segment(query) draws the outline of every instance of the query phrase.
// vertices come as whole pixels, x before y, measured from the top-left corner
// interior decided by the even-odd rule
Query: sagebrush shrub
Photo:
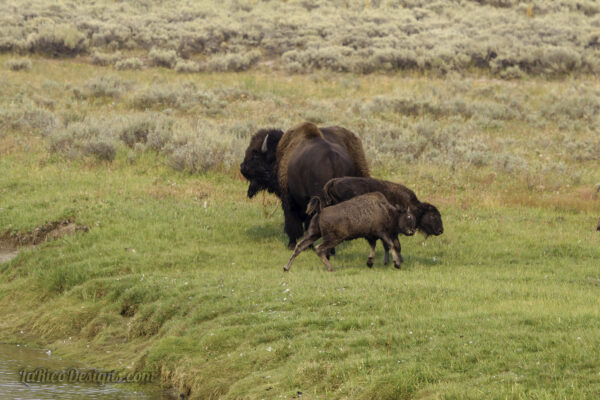
[[[148,55],[154,66],[160,66],[169,68],[173,68],[177,61],[177,53],[173,50],[153,48]]]
[[[87,52],[89,47],[88,42],[84,34],[79,31],[75,26],[67,24],[60,24],[48,23],[40,26],[36,32],[29,35],[27,39],[27,47],[34,52],[56,57],[67,56],[72,56]]]
[[[191,73],[198,72],[201,70],[200,65],[199,65],[195,62],[191,60],[185,60],[179,59],[176,64],[175,66],[175,70],[176,72],[185,73]]]
[[[100,98],[104,97],[113,98],[119,98],[122,94],[123,90],[126,90],[130,88],[130,84],[115,76],[103,76],[89,80],[82,88],[74,88],[73,91],[76,98]]]
[[[107,132],[102,121],[92,120],[87,120],[84,122],[76,122],[69,125],[65,128],[52,133],[49,138],[49,151],[58,153],[70,158],[92,157],[99,160],[110,161],[114,160],[116,153],[116,145],[114,139],[109,132]]]
[[[138,70],[142,68],[144,64],[143,63],[139,58],[135,57],[130,57],[132,58],[128,58],[120,60],[115,63],[115,69],[120,70]]]
[[[103,53],[98,51],[94,51],[92,58],[92,63],[96,65],[106,66],[113,65],[120,60],[121,56],[121,52],[111,53]]]
[[[32,67],[32,61],[26,58],[19,58],[21,59],[11,58],[13,59],[9,59],[6,63],[6,67],[11,70],[14,71],[29,71]]]

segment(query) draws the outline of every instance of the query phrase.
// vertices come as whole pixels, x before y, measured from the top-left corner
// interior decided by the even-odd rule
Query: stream
[[[0,344],[0,399],[43,400],[99,399],[106,400],[127,400],[131,399],[152,400],[162,400],[173,399],[174,397],[153,383],[146,384],[133,387],[128,384],[117,385],[108,383],[103,384],[70,382],[38,383],[34,382],[22,383],[19,370],[33,371],[37,368],[46,369],[50,371],[69,371],[78,366],[49,355],[46,350],[34,349],[20,345]],[[89,367],[77,371],[90,371]]]

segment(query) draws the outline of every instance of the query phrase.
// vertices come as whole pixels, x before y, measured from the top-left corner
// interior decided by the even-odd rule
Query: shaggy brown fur
[[[323,137],[322,133],[315,124],[306,122],[295,126],[286,131],[277,145],[277,153],[278,179],[279,184],[283,192],[287,192],[287,173],[289,160],[296,148],[307,140],[312,138]]]
[[[284,229],[289,238],[288,247],[293,248],[310,221],[305,212],[309,199],[314,196],[322,196],[322,188],[328,180],[335,177],[352,176],[367,177],[369,172],[362,145],[357,136],[348,130],[337,126],[320,128],[311,123],[302,123],[290,129],[285,133],[279,130],[260,130],[254,134],[246,151],[244,160],[240,165],[240,172],[250,182],[247,194],[250,199],[260,191],[266,190],[277,195],[281,199],[284,216]]]
[[[328,131],[333,133],[342,141],[344,146],[347,150],[360,172],[362,176],[366,177],[370,176],[368,165],[362,143],[358,137],[352,132],[342,127],[336,126],[327,127],[321,128],[322,131]]]
[[[368,166],[361,141],[354,133],[344,128],[336,126],[321,128],[321,131],[314,123],[306,122],[295,126],[285,132],[278,144],[277,149],[278,182],[283,193],[287,190],[288,162],[295,149],[309,139],[319,137],[324,138],[322,131],[328,131],[332,133],[337,137],[339,142],[348,152],[354,163],[363,176],[368,177],[369,173]]]
[[[409,235],[414,234],[416,227],[416,219],[409,209],[402,210],[390,204],[382,193],[374,192],[358,196],[333,206],[322,208],[322,203],[318,195],[312,198],[307,209],[307,214],[315,214],[304,237],[296,246],[288,262],[283,269],[288,272],[295,257],[322,236],[323,240],[315,249],[320,258],[330,271],[334,270],[327,258],[328,251],[344,241],[362,237],[367,239],[372,247],[367,264],[372,267],[376,239],[380,238],[388,244],[392,250],[395,268],[400,268],[401,262],[398,252],[399,243],[395,239],[400,232]]]

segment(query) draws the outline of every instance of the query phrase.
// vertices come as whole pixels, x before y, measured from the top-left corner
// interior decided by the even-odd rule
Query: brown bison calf
[[[397,252],[399,243],[395,239],[400,232],[409,235],[414,234],[416,227],[416,219],[409,209],[402,209],[392,206],[381,193],[375,192],[362,195],[333,206],[322,208],[321,201],[318,197],[313,197],[308,205],[306,213],[310,215],[316,212],[311,221],[305,236],[296,246],[288,262],[284,267],[284,271],[289,271],[292,263],[296,256],[319,238],[323,236],[323,242],[316,246],[315,250],[329,271],[334,271],[327,257],[327,251],[344,241],[359,238],[366,238],[371,245],[371,253],[368,259],[373,260],[376,240],[379,238],[391,248],[395,267],[400,268],[401,262]]]
[[[417,229],[427,235],[439,235],[443,233],[443,227],[441,215],[438,209],[431,204],[419,201],[414,192],[405,186],[397,183],[370,178],[356,177],[343,177],[329,180],[324,187],[324,196],[326,205],[333,205],[353,198],[366,193],[375,192],[381,192],[391,204],[402,209],[410,208],[416,219]],[[384,260],[385,265],[389,262],[389,256],[388,245],[383,241],[385,251]],[[394,239],[397,243],[397,250],[402,261],[399,242],[395,236]],[[372,260],[367,263],[370,268],[372,265]]]

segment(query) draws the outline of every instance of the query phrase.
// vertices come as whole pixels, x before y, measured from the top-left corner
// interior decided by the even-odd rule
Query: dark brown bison
[[[409,235],[414,234],[416,227],[416,219],[409,209],[401,209],[390,204],[382,193],[376,192],[365,194],[326,208],[321,207],[322,203],[319,197],[313,197],[310,202],[306,213],[310,215],[315,214],[311,221],[304,237],[297,245],[288,262],[284,267],[284,271],[289,271],[292,263],[296,256],[322,236],[324,241],[316,246],[315,250],[330,272],[334,270],[327,257],[328,251],[343,241],[359,238],[366,238],[371,245],[371,252],[368,258],[372,260],[374,256],[376,239],[381,239],[391,247],[395,268],[401,268],[401,261],[399,257],[398,241],[394,240],[400,232]]]
[[[419,201],[415,193],[404,185],[372,178],[352,177],[336,178],[328,181],[324,188],[324,197],[327,205],[331,205],[336,204],[366,193],[375,192],[379,192],[383,194],[391,204],[405,209],[409,208],[414,214],[416,218],[417,229],[427,235],[441,235],[443,232],[443,226],[440,212],[436,207],[431,204]],[[389,261],[389,248],[386,242],[384,241],[385,254],[383,260],[386,265]],[[398,241],[398,252],[401,260],[400,246]],[[372,267],[372,259],[368,265]]]
[[[278,130],[260,130],[254,134],[246,151],[244,161],[240,164],[241,173],[250,183],[248,190],[248,197],[252,197],[262,190],[266,190],[277,195],[281,200],[285,220],[284,229],[289,238],[288,248],[292,249],[303,233],[303,222],[306,228],[310,220],[305,212],[309,200],[314,196],[322,196],[323,186],[331,178],[345,176],[370,176],[362,145],[357,136],[349,130],[336,126],[320,128],[311,123],[303,123],[285,132]]]

